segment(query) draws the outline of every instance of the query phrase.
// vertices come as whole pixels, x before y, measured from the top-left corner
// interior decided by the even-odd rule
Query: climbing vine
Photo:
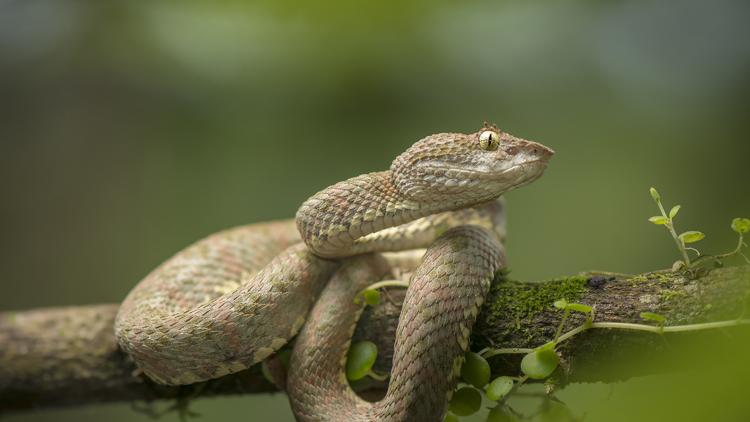
[[[660,211],[661,215],[649,217],[649,221],[654,224],[663,226],[668,230],[684,260],[679,260],[674,263],[672,269],[676,271],[685,268],[690,268],[695,266],[702,262],[709,262],[713,261],[716,266],[723,266],[723,259],[736,255],[743,257],[746,262],[750,264],[750,260],[742,251],[743,247],[749,246],[744,242],[744,235],[750,232],[750,219],[746,218],[734,218],[730,225],[731,229],[739,235],[738,242],[735,248],[727,253],[716,255],[703,255],[697,248],[686,246],[690,244],[698,242],[706,237],[703,232],[692,230],[677,234],[674,221],[681,208],[681,205],[674,205],[667,214],[661,200],[661,195],[655,188],[651,187],[650,194]],[[697,257],[691,260],[689,252],[695,253]]]

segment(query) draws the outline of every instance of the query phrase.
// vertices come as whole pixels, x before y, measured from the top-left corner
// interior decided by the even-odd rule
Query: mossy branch
[[[117,347],[112,327],[117,304],[42,309],[0,313],[0,412],[46,407],[80,405],[102,402],[171,399],[222,395],[273,392],[276,388],[264,378],[259,367],[197,385],[180,387],[166,387],[153,384],[137,373],[136,368]],[[613,321],[628,323],[642,323],[641,312],[652,312],[665,316],[669,325],[736,319],[743,315],[750,289],[750,265],[715,270],[694,280],[667,272],[627,276],[600,274],[579,275],[540,283],[525,283],[499,278],[494,285],[473,332],[472,349],[477,351],[486,347],[520,348],[525,349],[536,347],[554,338],[562,315],[552,304],[560,298],[596,307],[596,322]],[[558,383],[589,381],[614,381],[671,369],[671,365],[664,365],[671,352],[664,342],[677,336],[694,338],[706,334],[699,332],[657,335],[649,332],[605,329],[592,329],[570,339],[558,347],[565,359],[564,371],[559,371]],[[384,372],[389,370],[396,319],[404,289],[392,288],[379,305],[365,312],[355,335],[355,340],[369,340],[378,344],[379,356],[375,371]],[[520,355],[502,354],[490,359],[494,375],[518,375]],[[568,330],[583,323],[584,315],[571,315],[564,328]],[[660,364],[628,366],[621,362],[644,358]],[[382,385],[374,384],[376,394]]]

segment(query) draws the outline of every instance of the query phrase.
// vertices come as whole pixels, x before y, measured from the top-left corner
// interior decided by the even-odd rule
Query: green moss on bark
[[[495,279],[490,291],[487,303],[484,307],[480,319],[480,332],[491,332],[493,341],[487,342],[480,338],[475,338],[475,343],[481,347],[493,346],[497,340],[501,340],[503,345],[526,344],[534,344],[539,341],[547,341],[543,338],[549,333],[541,333],[537,330],[529,328],[535,326],[532,322],[536,321],[544,312],[552,309],[554,301],[564,299],[570,302],[575,302],[585,294],[587,277],[579,275],[551,280],[537,283],[524,283],[509,279],[506,275],[499,274]],[[513,324],[501,324],[505,322],[513,321]]]
[[[508,319],[520,322],[531,319],[538,313],[551,307],[556,300],[563,299],[573,303],[580,298],[587,290],[585,286],[587,280],[586,276],[575,276],[551,280],[539,283],[521,283],[500,275],[495,281],[490,292],[490,300],[488,304],[488,309],[491,316],[500,319]]]

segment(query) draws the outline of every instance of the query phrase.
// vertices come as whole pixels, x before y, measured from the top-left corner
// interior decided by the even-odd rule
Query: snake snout
[[[555,151],[548,147],[542,144],[530,141],[527,147],[530,153],[538,158],[538,159],[546,161],[550,159],[555,153]]]
[[[506,155],[512,157],[516,161],[547,161],[556,153],[552,149],[542,144],[536,142],[510,136],[507,136],[510,138],[506,144],[506,146],[502,152]]]

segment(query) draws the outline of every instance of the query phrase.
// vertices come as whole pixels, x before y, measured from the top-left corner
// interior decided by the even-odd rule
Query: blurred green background
[[[387,169],[392,158],[422,136],[441,131],[475,131],[485,119],[516,135],[544,143],[558,151],[543,179],[509,195],[509,254],[514,277],[530,280],[594,269],[634,272],[666,267],[678,257],[668,236],[645,220],[656,212],[647,188],[657,186],[668,205],[683,204],[678,228],[703,230],[708,236],[699,246],[710,252],[729,250],[735,241],[728,222],[735,216],[750,216],[749,180],[750,4],[746,0],[626,1],[497,1],[475,2],[399,1],[258,2],[224,1],[201,2],[0,0],[0,265],[3,269],[0,310],[119,301],[145,273],[183,246],[212,232],[234,225],[290,217],[307,196],[332,183],[365,172]],[[649,387],[662,394],[685,380],[664,376],[643,378],[616,385],[574,385],[559,393],[573,413],[588,420],[664,420],[664,410],[679,406],[681,420],[732,420],[750,411],[741,383],[711,381],[715,395],[700,390],[671,395],[673,401],[657,403]],[[194,407],[208,420],[288,420],[292,417],[283,395],[198,401]],[[123,404],[10,416],[9,420],[147,420]],[[714,419],[716,402],[729,414]]]

